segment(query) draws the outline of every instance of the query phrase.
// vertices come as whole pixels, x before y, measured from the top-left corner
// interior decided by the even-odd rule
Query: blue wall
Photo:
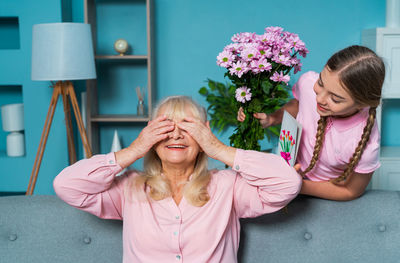
[[[303,72],[310,70],[320,71],[332,53],[348,45],[360,43],[362,29],[385,26],[385,0],[342,0],[330,1],[308,0],[298,1],[294,0],[278,1],[256,0],[243,1],[239,0],[208,0],[198,1],[176,0],[154,0],[155,40],[156,101],[168,95],[181,94],[189,95],[200,102],[205,103],[204,98],[198,94],[198,90],[207,78],[223,81],[224,70],[216,66],[216,56],[229,42],[234,33],[247,31],[261,33],[266,26],[282,26],[285,30],[297,33],[306,43],[310,53],[303,61]],[[43,82],[30,82],[30,53],[31,25],[35,23],[61,21],[61,1],[44,0],[36,1],[22,1],[4,0],[0,5],[0,16],[12,16],[16,14],[20,17],[21,39],[21,49],[17,51],[0,51],[0,85],[12,84],[23,86],[23,98],[26,109],[26,122],[27,156],[21,159],[0,157],[0,191],[10,191],[25,190],[32,167],[52,90],[47,88]],[[54,177],[67,163],[67,155],[65,129],[61,116],[56,116],[51,133],[41,169],[36,193],[42,194],[53,193],[51,182]],[[64,12],[64,16],[75,22],[83,22],[83,0],[68,0],[72,2],[62,4],[67,8],[71,8],[70,12]],[[121,126],[122,146],[127,146],[140,130],[140,126],[133,129]],[[107,152],[112,138],[112,127],[105,127],[102,132],[102,152]],[[384,139],[389,138],[395,139],[393,134],[384,135],[383,143],[400,145],[400,141]],[[217,135],[227,144],[230,131]],[[400,110],[395,108],[391,114],[397,114]],[[127,2],[121,0],[107,2]],[[298,79],[299,73],[292,80]],[[79,90],[83,83],[78,83]],[[218,162],[211,165],[218,167]]]
[[[30,80],[32,25],[38,23],[61,22],[61,1],[47,0],[34,1],[26,0],[0,1],[0,17],[18,17],[19,23],[19,38],[20,42],[19,49],[0,49],[0,95],[4,100],[12,87],[16,87],[13,93],[19,92],[19,96],[13,95],[9,101],[1,100],[2,104],[20,102],[24,102],[24,110],[26,150],[26,155],[22,157],[12,158],[5,156],[5,142],[0,143],[0,191],[25,191],[27,187],[48,108],[52,92],[49,87],[49,83]],[[37,183],[36,193],[52,193],[52,179],[62,168],[68,164],[65,129],[63,125],[63,115],[62,107],[58,107],[53,122]],[[11,36],[5,34],[0,36],[0,42]],[[3,141],[7,134],[1,129]]]

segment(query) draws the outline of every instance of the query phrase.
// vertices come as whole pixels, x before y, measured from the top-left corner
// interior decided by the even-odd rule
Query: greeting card
[[[302,131],[302,127],[300,123],[298,123],[294,117],[286,111],[284,111],[281,127],[278,149],[278,154],[283,158],[284,158],[289,165],[294,166],[296,159],[300,140]]]

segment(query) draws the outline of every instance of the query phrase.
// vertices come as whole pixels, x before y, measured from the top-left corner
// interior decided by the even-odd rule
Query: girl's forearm
[[[354,192],[349,189],[346,185],[337,185],[332,183],[328,181],[322,181],[320,182],[307,180],[303,180],[302,188],[301,189],[300,194],[308,195],[317,197],[325,199],[340,201],[346,201],[356,199],[358,196],[354,194]]]
[[[277,125],[282,123],[282,120],[284,111],[286,111],[291,114],[295,119],[297,115],[299,107],[299,103],[297,99],[292,99],[278,110],[271,114],[271,116],[273,119],[273,125]]]

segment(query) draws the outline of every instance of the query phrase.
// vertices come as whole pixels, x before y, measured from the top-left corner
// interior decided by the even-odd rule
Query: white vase
[[[400,26],[400,0],[386,0],[386,27],[393,28],[399,28]]]
[[[10,131],[8,132],[16,131],[20,131],[24,130],[24,113],[23,115],[24,108],[22,103],[19,103],[15,104],[11,104],[3,105],[1,108],[1,113],[3,129],[5,131]]]
[[[111,152],[116,152],[122,149],[118,134],[117,130],[114,130],[113,142],[112,143],[111,148]],[[115,176],[119,176],[123,174],[127,169],[126,168],[124,169],[119,173]]]
[[[24,134],[20,132],[14,131],[7,135],[7,155],[11,157],[18,157],[23,156],[25,155],[25,151]]]
[[[122,149],[117,130],[114,130],[114,133],[113,140],[111,148],[111,152],[116,152]]]

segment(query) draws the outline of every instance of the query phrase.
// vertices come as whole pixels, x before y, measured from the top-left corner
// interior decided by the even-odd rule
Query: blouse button
[[[180,255],[176,255],[176,259],[179,260],[181,259],[181,256]]]
[[[237,164],[235,167],[236,170],[239,170],[240,168],[239,164],[238,166]]]
[[[113,160],[109,160],[109,164],[113,164],[115,162]]]
[[[180,219],[180,216],[178,215],[174,217],[176,218],[174,219]]]

